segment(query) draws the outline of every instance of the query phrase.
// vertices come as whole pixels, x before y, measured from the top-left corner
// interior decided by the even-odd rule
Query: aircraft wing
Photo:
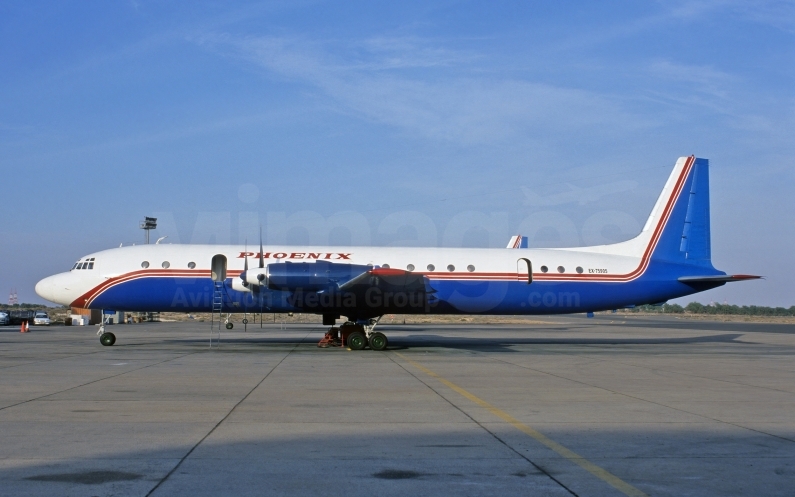
[[[355,277],[339,286],[340,291],[350,291],[365,290],[375,287],[385,290],[413,293],[434,293],[435,291],[429,285],[428,279],[424,275],[403,270],[388,268],[372,268]]]

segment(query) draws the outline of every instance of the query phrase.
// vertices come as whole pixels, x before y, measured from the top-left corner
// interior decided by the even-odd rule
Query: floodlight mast
[[[146,244],[150,244],[150,238],[149,234],[151,229],[156,229],[157,225],[157,218],[149,217],[145,217],[144,221],[140,221],[139,227],[145,231],[145,236]]]

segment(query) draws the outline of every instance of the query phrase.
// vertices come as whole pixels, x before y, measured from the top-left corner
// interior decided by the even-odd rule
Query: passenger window
[[[467,266],[467,270],[470,272],[474,272],[475,270],[475,266],[470,264],[470,265]]]
[[[408,264],[407,266],[407,270],[410,271],[414,271],[415,267],[413,264]]]
[[[435,270],[435,266],[432,264],[428,264],[427,269],[429,271],[433,271]]]
[[[580,274],[584,273],[583,272],[583,268],[579,266],[577,267],[576,268],[576,272]]]
[[[141,267],[145,269],[149,267],[149,265],[150,265],[148,261],[144,261],[141,263]]]
[[[195,262],[189,262],[188,264],[188,268],[190,269],[194,269],[196,266]]]
[[[455,270],[455,266],[451,264],[447,266],[447,270],[450,272],[456,271]]]
[[[565,268],[563,266],[559,266],[558,265],[557,270],[559,273],[563,273],[565,272]]]
[[[541,272],[543,273],[547,273],[548,271],[548,267],[544,265],[540,267]]]

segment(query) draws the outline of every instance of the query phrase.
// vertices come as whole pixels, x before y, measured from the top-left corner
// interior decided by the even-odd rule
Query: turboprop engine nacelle
[[[272,290],[289,291],[301,290],[306,291],[320,291],[335,287],[371,269],[372,266],[349,264],[334,263],[323,261],[319,261],[311,263],[297,263],[289,262],[268,264],[265,268],[251,269],[241,273],[241,279],[251,287],[266,287]]]

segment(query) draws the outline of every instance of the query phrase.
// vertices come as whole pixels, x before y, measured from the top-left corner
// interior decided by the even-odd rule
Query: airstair
[[[216,313],[218,320],[218,342],[220,342],[221,324],[222,320],[221,315],[223,311],[224,303],[224,294],[226,293],[225,282],[227,275],[227,259],[225,255],[221,254],[217,254],[212,258],[211,265],[211,278],[213,282],[213,287],[211,323],[210,348],[212,347],[213,337],[215,330],[215,325]]]
[[[210,347],[212,347],[213,337],[215,330],[216,315],[217,315],[218,331],[218,342],[220,342],[220,335],[222,323],[223,300],[224,290],[224,281],[214,281],[213,284],[214,287],[213,292],[211,324]]]

